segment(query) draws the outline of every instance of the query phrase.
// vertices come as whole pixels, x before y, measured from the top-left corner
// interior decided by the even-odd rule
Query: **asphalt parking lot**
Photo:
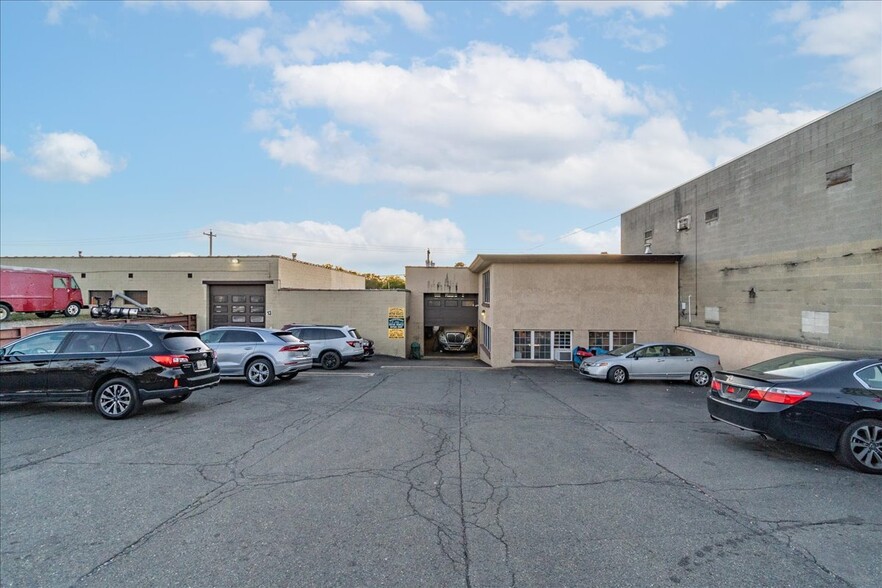
[[[406,361],[379,357],[329,373],[316,369],[260,390],[233,379],[173,406],[149,401],[135,418],[117,422],[101,419],[89,405],[0,405],[0,585],[13,586],[877,586],[882,573],[882,478],[846,470],[827,454],[765,440],[707,419],[703,389],[675,383],[633,383],[623,386],[585,380],[569,368],[487,369],[472,361]]]

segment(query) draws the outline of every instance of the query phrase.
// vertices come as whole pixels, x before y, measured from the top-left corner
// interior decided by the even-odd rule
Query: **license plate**
[[[195,370],[198,371],[208,370],[207,360],[197,360],[195,364]]]

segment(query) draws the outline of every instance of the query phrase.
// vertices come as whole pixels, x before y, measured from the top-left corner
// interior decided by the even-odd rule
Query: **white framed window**
[[[482,331],[482,343],[489,353],[491,349],[491,327],[485,323],[481,323]]]
[[[482,273],[482,285],[483,303],[488,304],[490,303],[490,272],[489,271]]]
[[[589,346],[601,347],[607,350],[611,350],[621,346],[634,343],[636,339],[634,331],[589,331],[588,342]]]
[[[553,359],[555,352],[559,350],[571,351],[572,331],[526,330],[515,330],[514,335],[514,359],[533,360],[549,360]]]

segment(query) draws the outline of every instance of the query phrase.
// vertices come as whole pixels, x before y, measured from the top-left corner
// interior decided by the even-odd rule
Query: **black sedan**
[[[794,354],[776,358],[733,371],[717,371],[706,400],[711,418],[775,439],[831,452],[845,465],[866,473],[882,474],[882,353],[811,352]]]

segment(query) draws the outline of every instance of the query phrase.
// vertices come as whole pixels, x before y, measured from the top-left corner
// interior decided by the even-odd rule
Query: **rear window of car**
[[[178,352],[195,351],[203,351],[209,349],[200,337],[187,333],[176,334],[171,333],[163,336],[163,341],[165,345],[169,350]]]
[[[278,338],[287,343],[299,343],[301,339],[299,339],[290,333],[283,331],[272,333]]]
[[[357,329],[352,329],[348,331],[350,335],[351,336],[355,338],[360,339],[362,338],[360,334],[358,333]]]
[[[123,352],[130,352],[137,351],[149,348],[150,344],[145,340],[135,335],[122,333],[116,333],[116,340],[120,350]]]
[[[801,355],[792,355],[772,359],[749,366],[744,369],[757,373],[794,378],[807,378],[837,366],[849,363],[854,360],[820,355],[805,356]]]

